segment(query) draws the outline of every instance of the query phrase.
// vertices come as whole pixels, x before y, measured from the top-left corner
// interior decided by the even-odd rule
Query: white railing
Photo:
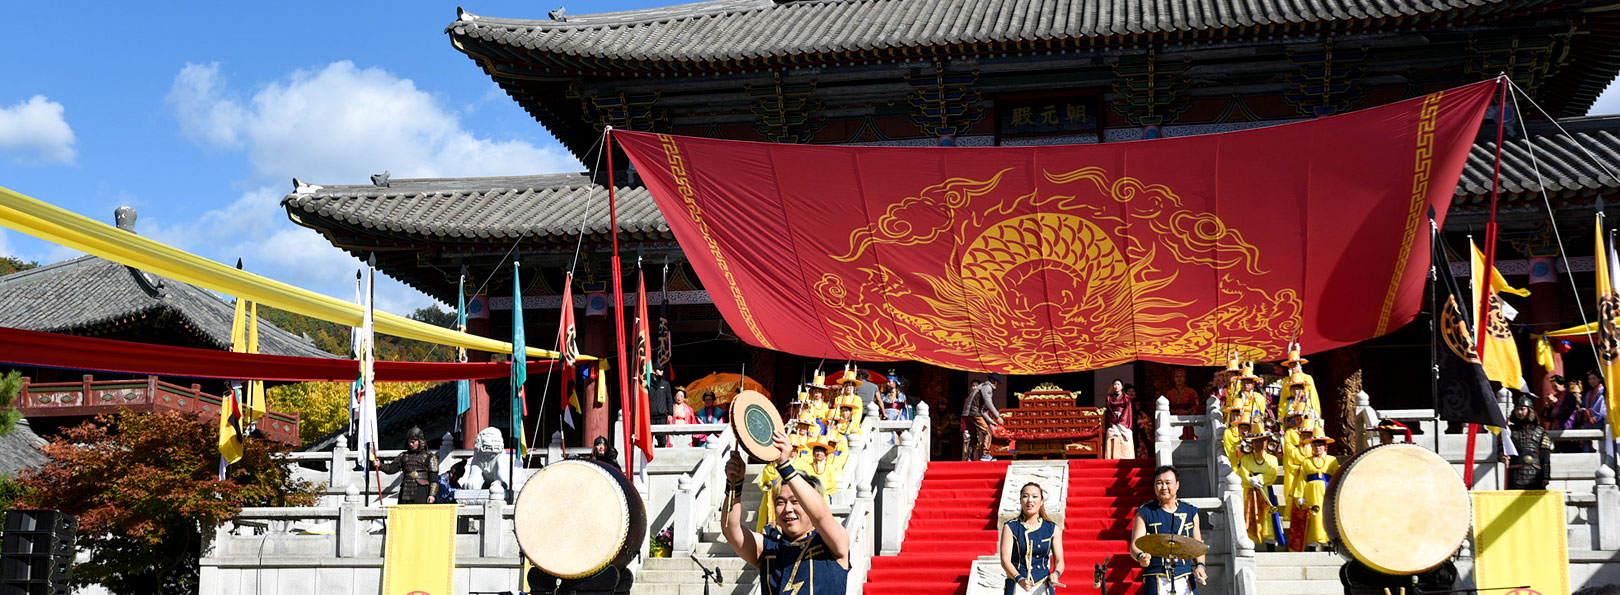
[[[849,561],[850,567],[846,582],[846,595],[863,595],[866,578],[874,551],[875,531],[873,515],[874,510],[874,493],[870,482],[857,486],[857,494],[849,513],[844,522],[844,526],[850,540]]]
[[[909,429],[900,434],[900,443],[894,459],[894,466],[884,480],[882,488],[883,514],[876,528],[881,541],[877,555],[895,555],[900,551],[922,480],[930,459],[932,430],[929,408],[926,403],[919,402]],[[861,573],[864,580],[864,568]],[[869,558],[864,562],[869,565]]]
[[[692,554],[699,541],[701,531],[718,512],[719,499],[724,497],[723,488],[725,483],[724,470],[726,458],[736,446],[736,436],[726,424],[713,424],[708,426],[694,425],[670,426],[675,428],[699,430],[692,433],[720,432],[718,440],[711,438],[704,448],[704,453],[701,461],[692,472],[679,478],[673,505],[672,554],[678,558]]]
[[[230,566],[257,559],[276,557],[376,558],[380,565],[384,535],[372,533],[372,522],[386,519],[388,512],[385,507],[366,506],[358,488],[350,485],[339,506],[245,508],[233,518],[217,527],[203,554],[203,566]],[[512,519],[515,509],[501,501],[506,494],[498,485],[491,490],[489,500],[481,504],[458,506],[457,517],[471,517],[472,537],[477,542],[474,548],[457,547],[457,557],[502,558],[514,553],[502,541],[512,536]]]

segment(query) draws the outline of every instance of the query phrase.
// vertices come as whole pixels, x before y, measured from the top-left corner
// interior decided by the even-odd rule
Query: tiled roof
[[[411,426],[420,426],[431,442],[454,428],[456,398],[454,382],[447,382],[385,404],[377,410],[378,432],[381,437],[381,450],[405,448],[404,435]],[[509,401],[510,383],[506,378],[489,379],[486,385],[490,399],[490,418],[506,435],[510,413]],[[345,430],[340,430],[303,446],[304,451],[326,451],[346,439]]]
[[[1551,199],[1616,192],[1620,187],[1615,175],[1620,175],[1620,115],[1563,119],[1559,122],[1571,133],[1567,136],[1559,133],[1548,123],[1533,124],[1529,143],[1535,147],[1533,162],[1524,137],[1507,138],[1502,144],[1502,175],[1500,179],[1500,193],[1503,200],[1540,202],[1543,186]],[[1459,205],[1489,203],[1496,145],[1493,130],[1488,130],[1492,140],[1475,143],[1455,194]],[[1594,157],[1605,166],[1601,167],[1592,162]]]
[[[0,277],[0,326],[37,331],[76,334],[105,325],[138,318],[172,315],[189,327],[197,339],[220,349],[229,349],[234,305],[213,293],[194,286],[154,275],[94,256],[85,256]],[[268,322],[260,322],[260,352],[266,354],[331,358],[335,356],[317,348],[310,339],[292,334]]]
[[[46,457],[40,450],[47,442],[33,431],[27,420],[23,419],[18,421],[15,431],[0,438],[0,475],[15,476],[20,470],[36,467],[46,461]]]
[[[565,16],[565,20],[532,20],[483,17],[462,12],[446,31],[463,46],[488,43],[535,55],[545,53],[561,64],[589,65],[594,61],[687,62],[712,63],[817,54],[848,54],[893,49],[1108,38],[1338,23],[1361,27],[1380,20],[1425,23],[1540,4],[1545,0],[1273,0],[1026,0],[718,0],[624,12]]]
[[[337,222],[386,234],[470,242],[486,241],[541,240],[551,236],[572,239],[579,233],[583,217],[586,234],[608,234],[610,227],[606,189],[583,174],[550,174],[542,175],[481,178],[393,179],[386,188],[373,185],[337,186],[302,186],[282,200],[291,217],[300,223]],[[669,229],[645,187],[622,187],[617,190],[618,220],[622,231],[666,237]]]
[[[392,180],[388,189],[369,185],[310,187],[284,198],[283,203],[295,220],[314,228],[342,225],[379,235],[465,242],[575,237],[583,210],[589,205],[594,209],[585,230],[590,234],[607,233],[606,190],[590,182],[583,173],[492,178]],[[1620,191],[1620,182],[1605,174],[1578,148],[1584,146],[1602,159],[1611,170],[1620,174],[1620,115],[1562,120],[1576,140],[1556,134],[1550,125],[1533,125],[1532,132],[1541,173],[1551,199],[1567,199]],[[1537,178],[1521,139],[1512,139],[1504,145],[1501,193],[1504,201],[1540,201]],[[670,237],[666,223],[645,187],[624,187],[618,193],[620,228],[627,232]],[[1488,201],[1494,151],[1494,140],[1476,143],[1456,191],[1455,205],[1467,207]]]

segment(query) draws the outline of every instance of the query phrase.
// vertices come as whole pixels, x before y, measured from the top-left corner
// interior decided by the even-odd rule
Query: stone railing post
[[[1223,480],[1222,498],[1230,547],[1230,560],[1229,571],[1234,578],[1234,592],[1241,594],[1257,594],[1256,576],[1255,543],[1247,535],[1247,520],[1244,516],[1244,510],[1240,479],[1236,472],[1229,469]]]
[[[698,505],[695,501],[695,493],[699,488],[698,484],[700,480],[693,476],[683,476],[679,480],[673,503],[672,555],[677,559],[693,553],[699,529],[692,522],[693,512]]]
[[[1205,459],[1207,476],[1209,480],[1209,494],[1222,494],[1221,480],[1226,474],[1225,470],[1230,465],[1223,465],[1224,452],[1220,441],[1224,435],[1226,428],[1225,418],[1219,397],[1211,396],[1206,402],[1206,412],[1209,435],[1206,445],[1207,452]]]
[[[566,455],[562,447],[564,443],[563,431],[559,430],[553,433],[550,442],[546,448],[547,456],[546,464],[552,464],[565,459]]]
[[[1156,426],[1154,447],[1156,462],[1158,466],[1172,465],[1174,446],[1172,439],[1176,434],[1172,425],[1168,398],[1162,395],[1155,400],[1155,410],[1154,417]]]
[[[501,556],[501,542],[503,536],[513,530],[507,526],[503,516],[503,510],[506,499],[506,488],[499,483],[491,484],[489,492],[489,497],[484,504],[480,530],[480,555],[487,558]]]
[[[897,458],[894,469],[884,478],[882,497],[882,514],[878,521],[876,529],[881,543],[877,545],[878,555],[894,555],[898,553],[902,544],[911,507],[906,503],[905,484],[910,472],[910,467],[915,464],[909,452],[902,451],[902,456]]]
[[[328,468],[328,489],[338,489],[350,486],[353,467],[348,460],[348,450],[344,443],[340,442],[333,448]]]
[[[1593,518],[1593,529],[1597,536],[1596,542],[1599,549],[1603,551],[1613,551],[1620,550],[1620,488],[1616,484],[1616,471],[1608,465],[1600,463],[1596,473],[1596,483],[1594,490],[1596,503]]]
[[[337,542],[337,558],[350,558],[357,557],[359,548],[358,544],[360,537],[363,533],[358,516],[358,511],[362,503],[359,487],[350,484],[345,490],[345,495],[342,503],[339,508],[339,517],[335,530]]]

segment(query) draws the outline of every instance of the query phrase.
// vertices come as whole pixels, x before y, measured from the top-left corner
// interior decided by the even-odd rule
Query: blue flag
[[[464,292],[466,267],[463,267],[458,284],[458,296],[456,330],[465,332],[467,327],[466,301]],[[458,423],[460,416],[464,415],[470,408],[470,384],[468,380],[459,380],[456,384],[456,396]],[[457,361],[463,363],[467,361],[466,348],[458,348],[458,354]]]

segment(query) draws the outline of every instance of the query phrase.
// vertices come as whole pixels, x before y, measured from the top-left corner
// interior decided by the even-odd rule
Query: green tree
[[[21,389],[22,383],[20,373],[14,369],[0,376],[0,436],[8,435],[14,431],[18,421],[22,419],[22,415],[13,404]]]
[[[0,256],[0,277],[14,273],[39,267],[39,263],[34,261],[26,261],[10,256]]]
[[[39,468],[24,471],[20,483],[27,492],[19,501],[22,505],[60,510],[79,519],[79,544],[90,551],[90,560],[74,567],[75,584],[101,584],[115,593],[197,593],[198,562],[203,535],[248,506],[308,506],[315,501],[315,487],[292,477],[290,467],[272,458],[288,447],[268,440],[248,439],[243,459],[230,467],[226,480],[218,479],[217,423],[206,423],[194,415],[177,412],[138,414],[126,411],[97,418],[63,431],[42,449],[49,460]]]
[[[300,435],[306,445],[345,427],[348,422],[348,408],[350,383],[332,382],[305,382],[272,387],[266,390],[270,408],[276,411],[297,411],[300,415]],[[393,383],[376,383],[379,406],[433,387],[435,382],[413,382]]]

